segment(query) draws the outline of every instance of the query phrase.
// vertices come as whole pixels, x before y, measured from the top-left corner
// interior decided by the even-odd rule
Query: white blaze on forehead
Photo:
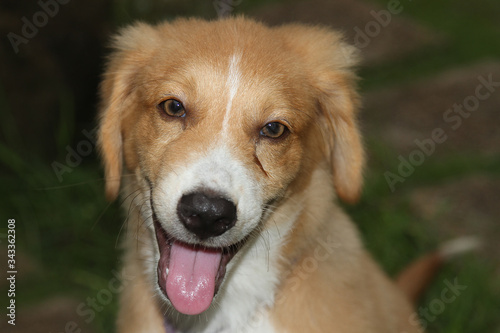
[[[238,66],[242,55],[237,54],[233,54],[230,60],[227,80],[226,83],[226,87],[228,90],[228,102],[227,102],[225,114],[223,122],[223,131],[225,131],[228,127],[230,115],[233,99],[237,92],[239,87],[241,74]]]

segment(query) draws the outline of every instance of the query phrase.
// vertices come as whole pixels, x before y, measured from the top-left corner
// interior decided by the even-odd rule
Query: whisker
[[[138,190],[131,192],[124,201],[128,199],[130,196],[136,192],[138,192],[131,201],[127,215],[127,216],[124,222],[122,223],[117,235],[115,243],[115,248],[117,248],[119,240],[121,233],[125,226],[126,225],[127,225],[129,221],[130,211],[132,207],[134,201],[137,197],[141,195],[140,191]]]

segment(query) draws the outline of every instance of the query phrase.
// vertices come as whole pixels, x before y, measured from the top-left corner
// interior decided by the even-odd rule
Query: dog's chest
[[[277,332],[273,326],[268,310],[273,307],[277,287],[279,283],[281,273],[278,268],[278,263],[281,244],[285,230],[274,230],[266,233],[254,240],[231,269],[224,284],[224,288],[216,298],[214,306],[204,313],[187,321],[174,317],[170,318],[172,323],[167,331],[169,333],[273,333]],[[181,329],[173,330],[174,326]]]

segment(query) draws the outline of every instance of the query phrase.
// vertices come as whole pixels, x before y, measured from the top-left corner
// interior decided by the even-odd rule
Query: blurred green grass
[[[404,265],[439,245],[438,241],[426,226],[413,216],[409,204],[409,193],[417,187],[440,183],[474,174],[486,174],[500,178],[500,156],[485,156],[476,151],[468,151],[427,160],[395,193],[391,193],[382,177],[375,176],[394,169],[398,164],[393,158],[399,154],[385,147],[375,138],[367,139],[371,165],[368,172],[364,198],[359,205],[347,208],[360,227],[368,248],[391,275],[395,275]],[[475,63],[480,61],[500,58],[500,26],[497,21],[500,14],[500,1],[462,2],[445,0],[432,2],[416,1],[400,1],[405,6],[402,14],[445,36],[446,44],[428,47],[400,60],[374,67],[361,69],[362,89],[366,91],[383,86],[395,86],[416,80],[433,76],[446,70]],[[450,263],[443,269],[416,309],[427,309],[436,299],[440,299],[445,280],[452,281],[456,278],[467,288],[453,303],[447,304],[443,312],[426,322],[428,332],[500,332],[500,285],[497,280],[496,267],[474,254],[469,254]],[[382,0],[373,1],[384,7],[389,2]]]
[[[84,159],[82,164],[63,176],[65,180],[60,184],[51,167],[52,161],[36,156],[23,154],[22,130],[15,127],[0,82],[0,121],[6,142],[0,145],[0,179],[3,186],[0,203],[3,220],[14,217],[17,221],[17,244],[35,263],[36,269],[19,281],[18,303],[29,305],[55,295],[69,295],[83,302],[105,287],[112,276],[112,270],[119,266],[119,249],[115,246],[124,218],[119,202],[109,205],[104,199],[102,173],[95,154]],[[473,152],[463,155],[428,161],[393,195],[378,175],[397,166],[392,157],[398,154],[381,147],[376,138],[370,138],[371,169],[368,173],[364,197],[358,205],[346,208],[360,228],[369,250],[392,276],[410,261],[435,248],[438,240],[412,215],[407,195],[413,189],[424,184],[433,184],[475,173],[485,173],[500,176],[500,159],[496,157],[485,157]],[[499,30],[500,1],[484,0],[481,4],[445,0],[430,2],[418,1],[408,2],[402,14],[446,35],[447,45],[428,48],[395,62],[361,70],[363,92],[377,87],[395,85],[434,75],[447,69],[464,65],[488,58],[498,59],[500,55]],[[500,332],[500,295],[499,284],[493,277],[491,264],[471,254],[451,263],[441,272],[421,303],[422,307],[428,306],[442,292],[444,279],[451,281],[458,276],[461,283],[467,285],[467,290],[428,325],[428,332]],[[71,92],[62,91],[60,101],[61,109],[59,127],[55,134],[58,147],[56,161],[63,162],[67,153],[65,147],[83,138],[73,125],[74,107]],[[114,297],[112,304],[103,308],[92,323],[98,332],[113,332],[116,301]],[[168,13],[168,17],[179,15],[207,15],[207,11],[213,10],[211,2],[197,7],[198,2],[187,1],[184,5]],[[136,9],[131,5],[114,9],[114,22],[119,26],[137,18]],[[261,2],[244,1],[236,11],[251,9]],[[388,1],[374,0],[383,7]]]

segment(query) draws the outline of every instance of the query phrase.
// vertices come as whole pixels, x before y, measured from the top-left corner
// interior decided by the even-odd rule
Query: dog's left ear
[[[310,82],[316,92],[319,107],[318,124],[324,139],[324,152],[328,159],[332,168],[333,179],[335,188],[339,197],[346,202],[355,202],[359,199],[363,181],[364,151],[357,123],[357,112],[359,105],[359,97],[356,91],[356,77],[352,68],[358,61],[358,49],[343,42],[342,35],[326,28],[304,26],[300,25],[286,25],[278,28],[284,33],[290,47],[295,50],[304,62],[304,67]]]
[[[346,202],[353,203],[359,199],[361,193],[363,180],[364,155],[364,151],[357,123],[356,114],[358,103],[358,98],[353,89],[352,83],[347,78],[342,75],[333,75],[329,80],[319,99],[319,103],[321,110],[320,121],[319,125],[325,142],[325,152],[329,159],[332,169],[334,184],[336,190],[339,197]]]

